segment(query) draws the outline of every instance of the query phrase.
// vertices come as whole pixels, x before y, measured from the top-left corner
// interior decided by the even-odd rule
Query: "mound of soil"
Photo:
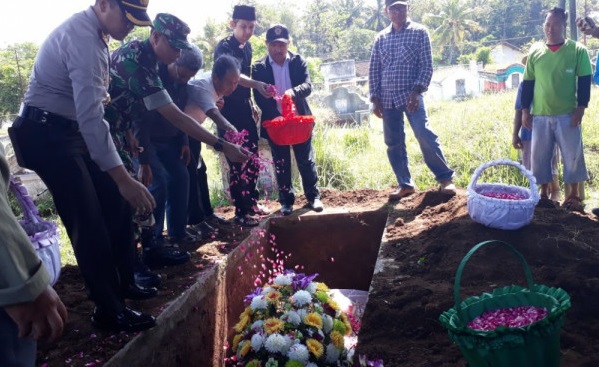
[[[467,212],[466,193],[461,191],[451,199],[436,192],[422,192],[404,199],[392,207],[382,250],[383,257],[393,260],[373,280],[372,289],[359,336],[358,353],[383,359],[386,366],[433,367],[463,367],[467,365],[458,348],[449,339],[447,332],[438,321],[439,315],[453,306],[455,272],[464,255],[475,245],[485,240],[501,240],[511,244],[524,255],[531,269],[535,283],[565,289],[571,297],[572,307],[567,313],[561,336],[562,366],[583,367],[599,366],[599,261],[599,225],[593,216],[570,212],[560,208],[537,208],[532,223],[518,230],[506,231],[488,228],[472,221]],[[461,299],[512,284],[526,285],[522,267],[513,254],[502,246],[487,246],[480,249],[468,262],[461,281]]]
[[[387,205],[390,214],[380,255],[388,259],[382,271],[375,275],[369,300],[360,331],[358,353],[367,355],[370,359],[381,358],[386,366],[433,367],[467,366],[458,349],[450,340],[438,320],[440,314],[453,306],[453,282],[456,269],[465,254],[478,242],[494,239],[511,243],[525,256],[531,268],[535,283],[564,288],[573,300],[562,331],[562,366],[595,367],[599,365],[599,252],[599,225],[592,215],[573,213],[560,209],[537,208],[533,222],[520,230],[504,231],[487,228],[472,221],[467,214],[465,191],[461,190],[452,198],[432,191],[420,192],[395,203],[387,203],[388,191],[361,190],[344,192],[323,190],[322,198],[326,208],[342,208],[352,211],[379,209]],[[69,320],[63,338],[53,345],[39,344],[38,366],[100,366],[123,347],[135,335],[123,333],[115,334],[93,330],[89,321],[93,306],[88,300],[77,267],[65,267],[56,288],[69,310]],[[214,238],[189,246],[193,261],[182,266],[159,270],[165,279],[161,287],[159,296],[151,300],[129,303],[133,307],[156,315],[193,283],[196,274],[225,256],[247,236],[249,230],[234,226],[223,226]],[[507,284],[524,284],[522,267],[510,253],[498,246],[488,246],[475,255],[466,267],[462,281],[462,298],[479,294]],[[232,218],[233,208],[219,208],[219,213]],[[278,203],[268,202],[270,210],[279,210]]]

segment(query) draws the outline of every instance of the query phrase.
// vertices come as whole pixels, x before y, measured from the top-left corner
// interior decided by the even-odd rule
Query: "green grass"
[[[518,152],[511,145],[511,134],[514,109],[515,90],[487,95],[461,102],[427,102],[430,126],[437,135],[449,164],[456,172],[455,183],[462,188],[468,185],[475,169],[485,162],[502,158],[518,160]],[[388,162],[383,136],[381,120],[371,115],[369,124],[353,128],[333,124],[334,117],[328,109],[313,106],[313,112],[317,119],[313,138],[320,187],[347,190],[366,188],[387,189],[397,184]],[[586,204],[588,209],[599,205],[598,177],[599,169],[599,129],[594,128],[599,120],[599,98],[594,91],[583,121],[583,135],[587,167],[591,177],[586,186]],[[406,124],[408,152],[412,177],[420,190],[426,190],[438,186],[424,162],[417,143],[410,128]],[[203,148],[203,156],[208,168],[211,199],[215,207],[231,204],[224,188],[221,167],[221,161],[212,149]],[[499,182],[527,186],[528,182],[516,168],[497,165],[483,172],[478,182]],[[63,229],[63,264],[74,264],[74,258]],[[297,172],[294,176],[294,187],[301,192],[301,185]],[[276,201],[276,193],[268,192],[268,197]],[[204,125],[212,130],[211,122]]]

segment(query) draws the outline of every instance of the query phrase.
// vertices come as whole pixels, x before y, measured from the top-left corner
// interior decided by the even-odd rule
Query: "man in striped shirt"
[[[409,7],[407,1],[386,0],[386,12],[392,23],[378,34],[373,46],[370,63],[369,76],[369,86],[373,112],[376,116],[383,119],[384,135],[389,161],[398,181],[399,188],[388,196],[390,200],[397,200],[415,192],[415,185],[410,174],[405,140],[404,119],[405,114],[420,145],[424,160],[440,185],[440,191],[447,194],[455,194],[456,189],[452,181],[454,172],[448,165],[439,144],[437,135],[429,128],[427,115],[421,94],[426,91],[432,76],[432,54],[429,35],[425,27],[408,19],[407,15]]]

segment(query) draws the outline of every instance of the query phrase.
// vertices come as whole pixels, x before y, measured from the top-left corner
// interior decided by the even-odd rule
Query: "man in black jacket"
[[[252,68],[252,78],[275,86],[279,93],[291,96],[295,104],[298,115],[312,115],[306,99],[311,93],[311,83],[306,61],[303,57],[288,51],[288,47],[290,42],[288,29],[283,25],[274,25],[266,32],[266,42],[269,54],[254,64]],[[262,126],[261,135],[268,140],[275,165],[277,182],[279,189],[279,201],[281,205],[281,214],[286,215],[291,215],[295,198],[293,190],[291,174],[291,161],[290,146],[281,146],[274,143]],[[292,146],[301,178],[305,195],[311,208],[319,213],[323,208],[317,184],[318,180],[312,144],[312,136],[306,142]],[[254,98],[262,112],[261,121],[270,120],[282,115],[282,107],[280,102],[273,98],[267,98],[259,93],[254,93]]]

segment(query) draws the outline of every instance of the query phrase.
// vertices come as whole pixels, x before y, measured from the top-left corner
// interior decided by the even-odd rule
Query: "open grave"
[[[244,308],[243,297],[255,289],[257,279],[265,280],[271,270],[284,258],[284,267],[309,274],[318,273],[318,280],[327,284],[330,288],[368,291],[372,279],[387,218],[387,208],[354,213],[342,212],[316,215],[309,213],[269,219],[256,229],[233,251],[217,265],[199,275],[195,283],[164,310],[158,318],[156,327],[137,336],[107,362],[106,366],[222,366],[227,353],[227,342],[231,336],[231,330]]]

